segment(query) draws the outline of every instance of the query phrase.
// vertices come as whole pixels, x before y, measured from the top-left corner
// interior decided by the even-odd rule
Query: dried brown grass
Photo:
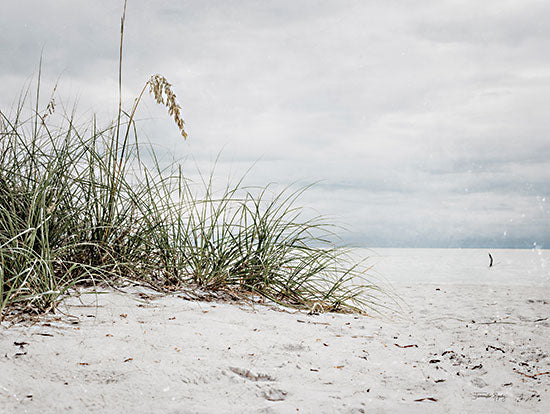
[[[184,122],[181,116],[181,106],[178,104],[176,96],[171,87],[172,86],[165,77],[159,74],[154,74],[146,83],[149,87],[149,91],[154,97],[157,103],[164,105],[168,108],[169,115],[172,116],[181,133],[185,140],[188,135],[184,128]]]

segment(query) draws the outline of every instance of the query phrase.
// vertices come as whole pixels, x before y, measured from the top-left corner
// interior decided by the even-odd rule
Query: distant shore
[[[543,286],[550,287],[550,250],[538,249],[447,249],[439,248],[435,249],[401,248],[359,248],[354,250],[357,257],[369,257],[369,262],[372,266],[371,274],[393,283],[405,284],[411,281],[422,283],[458,284],[481,284],[501,286]],[[493,266],[489,267],[490,261],[488,253],[493,255],[494,261]]]

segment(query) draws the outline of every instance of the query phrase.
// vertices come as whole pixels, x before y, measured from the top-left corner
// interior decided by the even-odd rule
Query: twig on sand
[[[492,349],[496,351],[501,351],[499,352],[505,353],[505,352],[502,348],[496,347],[492,345],[488,345],[486,348],[487,351],[489,351],[489,349]]]
[[[496,321],[484,322],[478,322],[478,324],[484,324],[488,325],[493,324],[516,324],[516,322],[498,321],[494,320]]]
[[[430,401],[435,402],[439,401],[435,398],[431,397],[427,397],[425,398],[421,398],[413,400],[416,402]]]
[[[520,371],[515,370],[517,373],[526,377],[534,379],[535,378],[542,375],[550,375],[550,371],[543,372],[534,374],[532,375],[524,373]]]
[[[403,348],[409,348],[414,347],[418,348],[418,345],[414,344],[404,345],[400,345],[396,343],[394,344],[396,347]]]

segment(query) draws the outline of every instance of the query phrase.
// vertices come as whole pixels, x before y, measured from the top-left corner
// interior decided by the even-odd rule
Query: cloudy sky
[[[151,74],[160,72],[170,80],[182,104],[190,138],[184,143],[166,113],[148,97],[139,112],[142,137],[155,143],[162,154],[184,159],[185,168],[209,170],[220,150],[219,174],[239,175],[256,162],[247,182],[254,184],[320,183],[304,197],[305,204],[349,227],[343,239],[355,245],[409,247],[515,247],[550,246],[550,2],[531,0],[450,1],[364,0],[128,0],[124,64],[124,96],[128,106]],[[0,42],[0,108],[6,110],[35,72],[43,49],[43,87],[51,90],[59,77],[58,99],[68,104],[76,99],[83,118],[95,112],[106,118],[116,113],[118,41],[122,0],[21,0],[2,3]]]

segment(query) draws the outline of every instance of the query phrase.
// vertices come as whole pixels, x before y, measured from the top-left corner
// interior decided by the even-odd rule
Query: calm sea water
[[[473,284],[505,285],[550,286],[550,250],[536,249],[525,250],[507,249],[410,249],[374,248],[372,249],[354,249],[354,254],[369,258],[368,263],[373,266],[370,272],[373,276],[398,284],[408,283]],[[493,257],[494,261],[493,266],[489,267],[489,252]]]

